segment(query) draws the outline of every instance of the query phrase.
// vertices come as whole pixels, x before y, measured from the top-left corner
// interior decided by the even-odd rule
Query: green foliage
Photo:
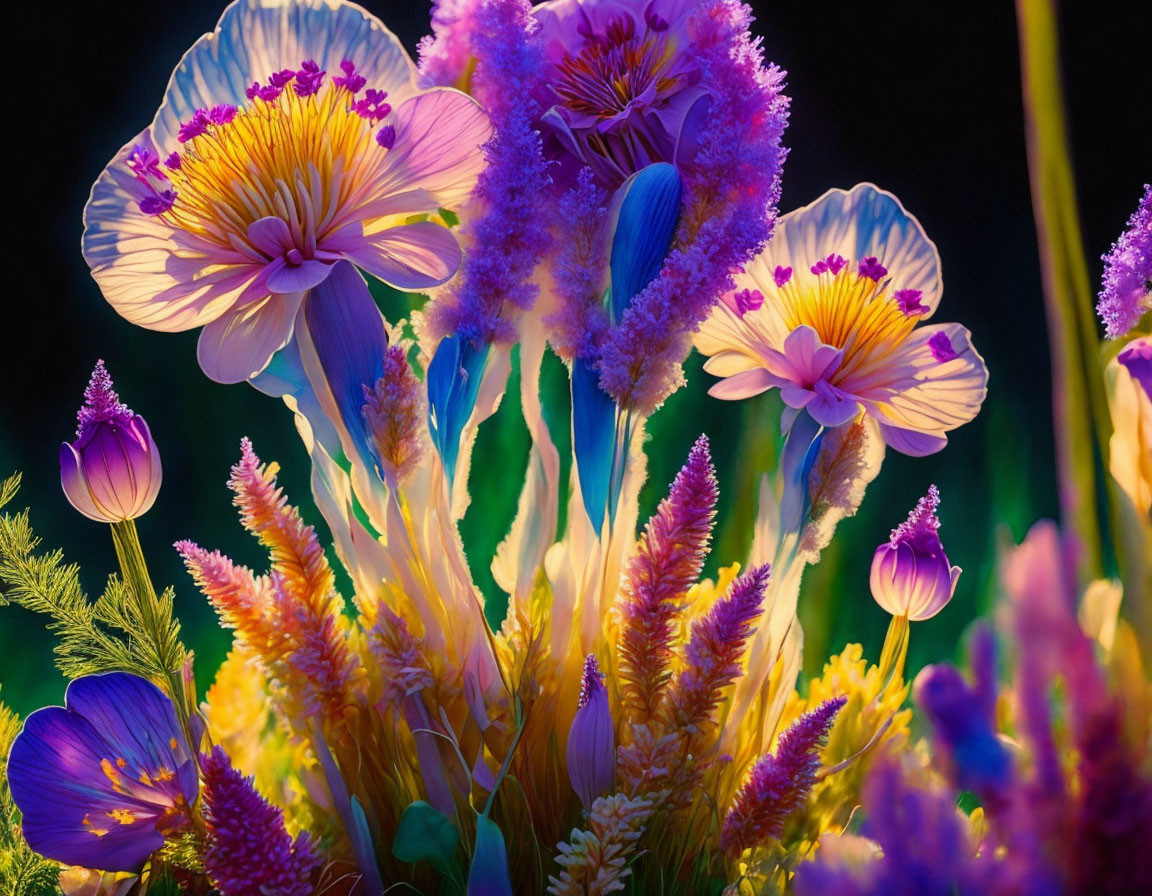
[[[426,802],[418,800],[410,804],[404,811],[393,844],[393,855],[401,861],[414,864],[426,860],[444,874],[449,875],[455,860],[459,839],[458,831],[448,818]]]
[[[7,756],[20,727],[19,718],[0,701],[0,892],[12,896],[40,896],[59,893],[58,882],[59,867],[54,863],[44,859],[31,850],[21,833],[19,812],[11,796],[7,779]],[[13,480],[8,480],[0,491],[0,503],[12,496],[6,491]]]
[[[160,681],[176,679],[187,655],[179,639],[179,625],[173,614],[174,591],[168,588],[149,610],[154,619],[146,622],[141,605],[131,590],[116,575],[110,576],[106,589],[95,602],[89,600],[80,584],[77,565],[65,563],[60,550],[37,554],[40,543],[30,524],[28,511],[0,514],[0,607],[12,603],[49,618],[48,627],[60,638],[55,650],[57,667],[71,678],[108,671],[127,671]],[[17,473],[0,485],[0,510],[10,502],[19,488],[20,477]]]

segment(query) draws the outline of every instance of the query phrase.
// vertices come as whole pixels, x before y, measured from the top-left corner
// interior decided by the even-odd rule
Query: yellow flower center
[[[836,255],[830,269],[826,261],[820,263],[825,269],[811,276],[789,277],[779,288],[779,308],[788,330],[805,325],[813,328],[822,342],[844,351],[838,372],[841,377],[862,371],[882,361],[906,341],[923,309],[918,307],[919,294],[901,299],[902,294],[889,294],[890,281],[882,275],[887,272],[881,267],[867,268],[869,262],[875,263],[876,259],[865,259],[860,269],[854,269]],[[875,278],[861,271],[883,272]]]

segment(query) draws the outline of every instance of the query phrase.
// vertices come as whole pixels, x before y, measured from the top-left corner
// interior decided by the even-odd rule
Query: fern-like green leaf
[[[13,604],[48,617],[48,628],[60,638],[55,648],[57,666],[69,678],[109,671],[127,671],[153,679],[163,686],[178,678],[187,654],[179,639],[179,625],[173,614],[173,591],[169,588],[156,603],[154,626],[146,625],[138,603],[118,576],[112,575],[102,596],[95,602],[90,601],[82,589],[76,564],[66,564],[60,550],[37,554],[40,541],[31,527],[28,511],[0,514],[0,605]],[[0,509],[12,499],[20,483],[18,473],[0,485]]]

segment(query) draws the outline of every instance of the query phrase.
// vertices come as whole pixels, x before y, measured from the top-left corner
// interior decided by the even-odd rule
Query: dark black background
[[[300,502],[307,502],[307,460],[283,407],[243,386],[223,387],[205,380],[195,365],[195,334],[168,335],[136,329],[105,304],[80,255],[81,211],[91,183],[114,152],[151,120],[174,64],[199,35],[213,28],[222,6],[190,0],[63,5],[44,2],[20,5],[20,21],[6,32],[9,61],[3,108],[6,155],[2,212],[6,229],[0,301],[0,475],[19,468],[26,474],[20,505],[31,504],[40,534],[83,564],[85,585],[98,591],[114,560],[106,529],[74,514],[59,493],[56,451],[71,434],[83,386],[96,357],[104,357],[130,405],[146,415],[163,452],[166,484],[142,534],[158,581],[180,586],[178,605],[192,643],[206,660],[199,672],[208,677],[223,645],[168,545],[186,535],[226,549],[241,561],[259,565],[261,557],[236,526],[223,484],[240,435],[250,434],[285,466],[285,480]],[[920,462],[892,459],[872,491],[869,529],[845,529],[862,546],[847,562],[856,583],[849,591],[866,604],[866,563],[872,547],[934,479],[944,490],[951,536],[973,554],[988,544],[991,520],[1006,520],[1016,532],[1034,517],[1056,512],[1051,455],[1048,360],[1023,135],[1015,14],[1012,2],[790,2],[754,3],[767,55],[788,71],[792,109],[781,211],[809,202],[828,188],[870,180],[898,195],[940,246],[946,287],[940,319],[965,322],[991,369],[991,397],[980,420],[956,434],[946,452]],[[1118,234],[1152,173],[1151,3],[1078,1],[1063,3],[1063,56],[1072,144],[1085,234],[1094,278],[1100,274],[1098,257]],[[22,711],[59,698],[61,689],[39,621],[12,607],[0,610],[0,676],[6,698]],[[668,459],[653,465],[653,480],[663,485],[704,419],[723,452],[735,420],[712,405],[667,447]],[[411,48],[428,29],[424,3],[367,3]],[[974,581],[962,607],[936,631],[950,654],[959,628],[981,606]],[[878,638],[884,622],[871,620],[869,638]],[[986,561],[960,557],[961,565],[987,567]],[[833,630],[832,642],[861,635]]]

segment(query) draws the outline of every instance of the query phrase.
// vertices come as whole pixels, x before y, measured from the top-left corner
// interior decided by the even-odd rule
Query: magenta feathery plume
[[[667,700],[669,720],[692,742],[710,721],[724,691],[740,674],[745,647],[754,630],[754,622],[759,617],[770,572],[766,564],[751,570],[736,579],[725,596],[715,603],[705,616],[694,623],[686,650],[685,666],[673,682]]]
[[[615,739],[607,692],[594,654],[589,654],[586,658],[583,670],[578,708],[570,730],[567,745],[567,764],[571,783],[586,811],[590,809],[597,798],[612,792],[615,776]]]
[[[252,778],[244,776],[233,767],[229,758],[221,747],[217,746],[201,759],[203,779],[203,812],[208,834],[203,860],[208,876],[222,896],[248,896],[259,893],[274,893],[280,896],[309,896],[313,891],[310,875],[320,864],[307,833],[301,833],[294,841],[287,832],[282,810],[270,804],[256,791]]]
[[[478,180],[473,196],[482,210],[462,231],[466,253],[456,285],[434,303],[428,315],[431,328],[439,334],[451,333],[476,345],[513,341],[516,332],[504,309],[530,309],[539,290],[530,276],[550,243],[547,230],[538,219],[538,198],[550,183],[540,135],[533,125],[541,110],[531,98],[530,86],[539,80],[542,61],[538,43],[529,37],[537,27],[527,0],[480,0],[475,5],[472,45],[476,66],[471,78],[471,92],[485,106],[495,132],[483,149],[487,165]]]
[[[458,86],[466,79],[472,58],[471,37],[478,28],[477,20],[480,7],[478,0],[434,0],[431,16],[432,34],[422,38],[418,45],[420,79],[422,86]]]
[[[825,702],[797,720],[781,735],[775,755],[767,754],[756,763],[738,793],[723,823],[720,840],[720,847],[735,858],[744,850],[780,837],[787,817],[802,805],[814,783],[820,766],[819,750],[825,742],[837,714],[846,702],[846,697],[840,696]]]
[[[672,622],[688,589],[697,581],[708,549],[718,494],[707,438],[701,435],[691,450],[686,462],[672,484],[668,494],[646,526],[630,568],[622,606],[623,623],[619,639],[619,647],[624,700],[632,722],[642,722],[653,716],[670,673]]]
[[[79,409],[76,441],[61,444],[59,455],[62,488],[72,506],[85,516],[100,522],[114,523],[138,517],[151,508],[159,491],[162,473],[159,453],[145,420],[120,402],[101,359],[96,365],[84,394],[86,403]]]
[[[750,37],[751,10],[737,0],[705,0],[688,22],[691,52],[697,54],[712,100],[701,130],[699,153],[682,165],[684,196],[675,246],[658,277],[633,298],[618,327],[609,334],[600,357],[600,386],[621,405],[647,415],[683,381],[680,367],[693,333],[723,293],[734,287],[732,274],[757,254],[772,234],[780,188],[779,177],[786,153],[780,142],[787,122],[788,99],[782,93],[784,73],[772,64],[765,68],[760,40]]]
[[[1128,220],[1127,229],[1113,245],[1109,253],[1101,257],[1105,264],[1102,287],[1097,306],[1098,313],[1104,323],[1107,337],[1111,339],[1119,338],[1133,328],[1144,313],[1152,309],[1152,185],[1144,185],[1144,194],[1137,209]]]
[[[241,460],[233,467],[230,483],[244,527],[271,551],[272,569],[268,575],[257,577],[248,569],[237,566],[218,552],[210,552],[187,540],[175,544],[194,580],[214,606],[226,626],[236,629],[236,637],[250,647],[273,677],[283,685],[283,693],[293,701],[287,716],[302,729],[314,714],[337,720],[354,697],[361,676],[360,661],[347,644],[343,600],[335,589],[333,574],[313,528],[305,525],[276,484],[274,465],[263,466],[247,439],[243,439]]]

